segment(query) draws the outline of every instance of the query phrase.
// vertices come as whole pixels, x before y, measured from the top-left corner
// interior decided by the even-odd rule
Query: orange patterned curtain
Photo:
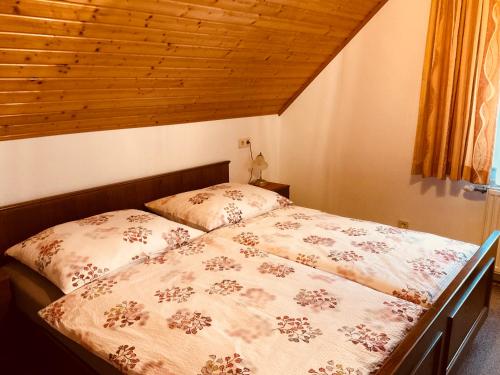
[[[465,180],[480,184],[487,184],[491,167],[495,134],[500,81],[500,0],[433,0],[428,36],[420,103],[420,111],[413,160],[412,174],[444,179],[448,176],[453,180]]]

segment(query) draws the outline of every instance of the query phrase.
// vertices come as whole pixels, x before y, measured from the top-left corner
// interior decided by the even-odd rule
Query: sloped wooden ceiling
[[[169,124],[279,113],[283,111],[387,0],[84,0],[0,0],[0,140],[89,131]]]

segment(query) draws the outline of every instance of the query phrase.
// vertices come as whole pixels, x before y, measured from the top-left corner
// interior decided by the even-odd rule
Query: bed
[[[479,329],[487,315],[496,248],[498,243],[498,233],[493,233],[479,249],[469,256],[448,285],[436,299],[426,307],[426,311],[411,327],[388,357],[379,363],[381,367],[377,372],[384,374],[437,374],[452,373],[462,356],[464,349]],[[112,210],[128,208],[142,208],[144,202],[165,196],[227,182],[229,178],[228,161],[166,174],[126,182],[0,208],[0,249],[5,250],[10,246],[52,225]],[[87,365],[92,361],[84,357],[85,350],[72,347],[47,326],[36,322],[38,329],[60,345],[66,353],[81,364],[81,357]],[[29,309],[21,303],[20,291],[14,290],[17,308],[16,317],[30,319]],[[296,265],[301,269],[311,273],[318,279],[332,277],[338,277],[306,265]],[[330,366],[325,355],[323,364],[318,361],[317,368],[311,363],[310,372]],[[227,241],[226,247],[235,246],[234,242],[212,233],[219,241]],[[105,373],[92,364],[85,371]],[[212,352],[207,359],[207,364],[212,359],[212,365],[219,363],[220,357],[211,358]],[[378,296],[381,293],[349,281],[357,287],[362,287]],[[226,353],[234,360],[241,361],[232,353]],[[21,287],[14,281],[15,289]],[[393,298],[387,294],[383,294],[385,298]],[[32,322],[37,320],[32,316]]]

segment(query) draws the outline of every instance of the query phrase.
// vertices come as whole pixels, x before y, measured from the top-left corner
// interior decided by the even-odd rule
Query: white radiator
[[[489,189],[487,193],[486,208],[485,216],[483,237],[483,241],[490,235],[492,231],[500,229],[500,190],[495,190]],[[495,273],[500,273],[500,250],[497,254],[495,269]]]

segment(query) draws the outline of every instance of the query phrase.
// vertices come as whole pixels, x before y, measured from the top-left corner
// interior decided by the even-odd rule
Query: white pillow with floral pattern
[[[290,205],[291,201],[277,193],[248,184],[230,183],[224,183],[206,188],[170,196],[146,203],[146,207],[152,211],[171,220],[176,221],[206,231],[210,231],[223,226],[238,223],[243,220],[254,217],[272,210]]]
[[[39,273],[45,277],[67,294],[107,273],[133,262],[167,250],[177,248],[197,237],[201,236],[204,232],[168,220],[162,217],[143,211],[131,209],[104,213],[79,220],[65,223],[49,228],[8,249],[6,254],[18,260]]]

